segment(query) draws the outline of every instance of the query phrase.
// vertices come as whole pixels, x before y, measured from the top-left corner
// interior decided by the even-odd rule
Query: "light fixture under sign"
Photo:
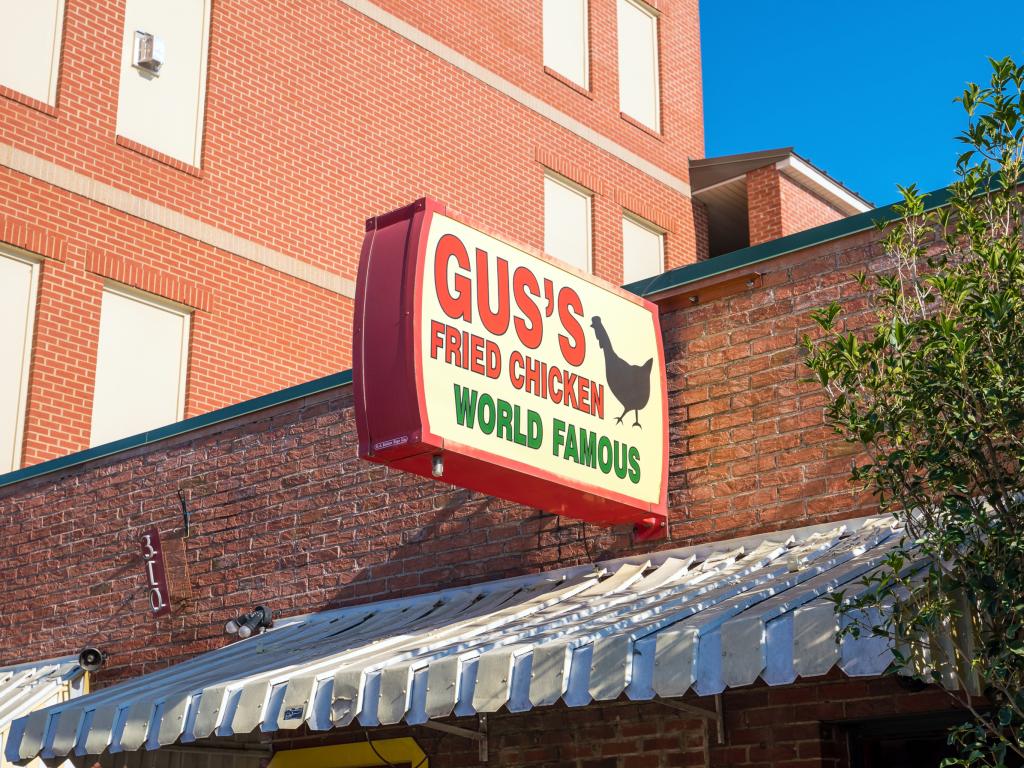
[[[137,30],[134,37],[133,66],[146,70],[154,74],[158,74],[165,61],[165,48],[164,41],[161,37]]]

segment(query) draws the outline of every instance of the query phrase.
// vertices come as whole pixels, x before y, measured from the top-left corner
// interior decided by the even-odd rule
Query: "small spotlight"
[[[439,454],[432,457],[432,476],[436,478],[442,477],[444,472],[444,460],[443,455]]]
[[[267,606],[257,606],[251,611],[227,622],[224,630],[229,634],[236,634],[243,639],[259,633],[273,626],[271,611]]]

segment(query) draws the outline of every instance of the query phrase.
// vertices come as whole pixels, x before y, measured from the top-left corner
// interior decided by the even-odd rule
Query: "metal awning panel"
[[[81,695],[84,685],[85,672],[79,667],[77,657],[70,656],[61,658],[0,668],[0,742],[10,747],[11,735],[27,734],[26,752],[35,744],[40,744],[45,736],[49,717],[46,707]],[[19,751],[8,748],[7,755],[19,756]],[[26,759],[36,756],[31,753]]]
[[[357,721],[367,726],[498,711],[522,711],[558,702],[577,707],[626,694],[633,700],[680,696],[692,689],[703,695],[762,679],[773,686],[840,667],[852,674],[872,673],[887,660],[875,643],[847,638],[837,646],[838,621],[827,595],[834,589],[851,587],[882,562],[899,537],[888,518],[856,521],[848,527],[808,529],[741,546],[704,547],[563,570],[284,620],[273,630],[15,722],[7,751],[16,760],[150,749],[217,736],[308,727],[319,731]]]

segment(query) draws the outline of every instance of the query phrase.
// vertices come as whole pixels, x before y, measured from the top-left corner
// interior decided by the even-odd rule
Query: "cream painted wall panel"
[[[200,166],[206,81],[210,4],[209,0],[126,0],[117,122],[117,134],[191,165]],[[162,38],[165,45],[165,61],[158,74],[132,66],[135,31],[145,32]]]
[[[660,130],[660,90],[658,56],[658,20],[656,14],[646,6],[633,0],[618,0],[617,20],[620,108],[622,112],[655,130]]]
[[[0,254],[0,362],[0,465],[0,473],[20,468],[22,438],[31,354],[39,264],[10,254]]]
[[[591,196],[587,190],[551,173],[545,175],[545,192],[544,199],[545,211],[544,226],[545,236],[544,249],[547,254],[586,272],[591,272]]]
[[[622,221],[623,229],[623,283],[627,284],[657,275],[664,271],[664,235],[656,226],[625,214]]]
[[[588,21],[587,0],[543,0],[543,46],[544,64],[584,88],[589,88]]]
[[[0,83],[20,93],[53,106],[56,102],[58,76],[64,12],[64,0],[0,0],[0,73]]]
[[[90,443],[94,446],[176,422],[183,417],[184,407],[189,325],[190,316],[186,311],[130,289],[108,286],[103,293]]]

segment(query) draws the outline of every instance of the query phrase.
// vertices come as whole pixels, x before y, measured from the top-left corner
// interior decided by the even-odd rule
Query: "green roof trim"
[[[700,280],[746,267],[813,246],[836,240],[874,228],[877,223],[899,220],[894,203],[808,230],[675,269],[648,279],[625,285],[624,289],[650,299]],[[226,421],[352,383],[352,370],[345,370],[187,419],[159,428],[0,475],[0,488],[25,480],[77,466],[87,462]],[[942,189],[926,194],[925,209],[939,208],[949,202],[950,190]]]
[[[832,241],[875,228],[878,223],[895,221],[901,218],[896,211],[897,202],[823,225],[671,270],[650,278],[625,285],[624,289],[650,299],[668,291],[674,290],[696,281],[746,267],[813,246]],[[949,202],[950,194],[948,188],[929,192],[925,197],[925,207],[929,210],[941,207]]]
[[[165,426],[0,475],[0,488],[22,481],[73,467],[84,463],[223,422],[275,406],[307,397],[352,383],[352,370],[345,370],[222,408]]]

